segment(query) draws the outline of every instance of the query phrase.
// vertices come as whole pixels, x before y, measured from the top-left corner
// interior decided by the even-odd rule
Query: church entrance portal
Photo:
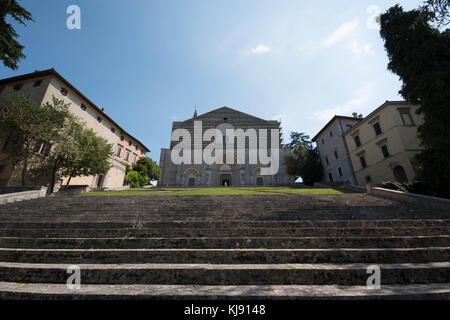
[[[220,185],[223,186],[230,186],[231,184],[231,175],[229,174],[224,174],[220,175]]]

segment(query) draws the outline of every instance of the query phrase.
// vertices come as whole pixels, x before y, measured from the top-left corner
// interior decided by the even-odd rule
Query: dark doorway
[[[229,174],[224,174],[220,175],[220,185],[225,186],[230,186],[231,184],[231,175]]]
[[[395,180],[398,182],[403,183],[407,183],[408,181],[404,168],[401,166],[396,166],[393,170]]]
[[[195,178],[189,178],[188,182],[188,186],[195,186]]]
[[[104,175],[99,175],[97,183],[97,188],[101,188],[103,187],[104,179]]]
[[[264,185],[264,181],[262,177],[258,177],[257,180],[257,185],[259,186],[263,186]]]

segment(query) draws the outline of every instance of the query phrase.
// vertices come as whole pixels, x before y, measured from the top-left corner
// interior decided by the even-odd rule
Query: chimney
[[[355,112],[352,113],[352,114],[354,118],[357,118],[358,116],[359,115]]]
[[[101,110],[104,114],[105,112],[105,108],[102,108]]]
[[[363,115],[361,114],[360,113],[358,117],[360,118],[358,119],[363,119]]]

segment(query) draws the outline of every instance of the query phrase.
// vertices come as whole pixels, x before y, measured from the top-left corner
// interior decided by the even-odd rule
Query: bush
[[[409,192],[408,186],[394,181],[387,181],[382,183],[381,182],[381,187],[387,189],[400,191],[405,192]]]
[[[126,182],[130,183],[130,187],[133,188],[138,188],[142,186],[147,185],[149,181],[148,177],[144,176],[142,176],[136,171],[131,171],[126,174],[125,179]]]

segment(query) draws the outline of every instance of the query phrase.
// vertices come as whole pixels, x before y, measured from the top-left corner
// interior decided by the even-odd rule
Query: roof
[[[350,133],[355,131],[355,129],[359,127],[359,126],[367,121],[373,115],[383,109],[387,106],[389,105],[402,104],[412,104],[406,101],[390,101],[386,100],[382,105],[377,108],[356,125],[342,135],[345,136]]]
[[[96,105],[67,80],[52,68],[50,69],[41,71],[37,71],[30,73],[18,76],[4,79],[0,79],[0,85],[9,83],[13,82],[22,81],[39,77],[48,76],[55,76],[84,100],[93,107],[108,120],[114,124],[120,130],[128,135],[142,145],[147,152],[151,151],[141,142],[130,134],[105,113]]]
[[[336,115],[313,137],[312,141],[315,142],[316,142],[316,138],[324,132],[335,120],[340,119],[352,120],[356,121],[360,121],[363,119],[353,117]]]
[[[265,120],[246,113],[240,111],[235,109],[231,108],[225,106],[225,107],[218,108],[203,114],[197,116],[196,119],[206,118],[206,117],[219,111],[223,111],[240,116],[244,116],[246,117],[255,119],[261,121],[267,122],[271,122],[271,120]],[[189,118],[191,119],[184,120],[187,121],[191,120],[194,118]]]

